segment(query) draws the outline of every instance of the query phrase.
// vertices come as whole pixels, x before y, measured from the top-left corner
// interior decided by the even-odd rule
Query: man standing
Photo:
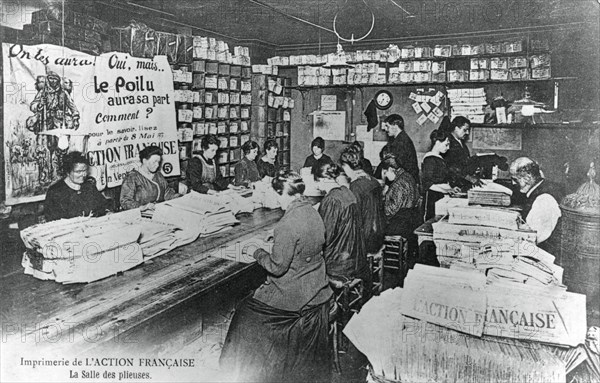
[[[404,130],[404,121],[401,115],[396,114],[392,114],[385,119],[383,123],[383,128],[387,133],[390,139],[388,146],[391,153],[393,154],[397,164],[408,172],[414,179],[417,184],[420,184],[419,171],[415,147],[411,139]]]
[[[511,163],[510,170],[512,181],[519,186],[520,192],[526,195],[527,199],[522,213],[528,225],[533,229],[537,231],[537,241],[539,247],[551,253],[558,250],[560,235],[560,229],[559,220],[561,216],[561,212],[558,203],[563,197],[563,193],[560,186],[544,179],[537,163],[531,159],[526,157],[519,157]]]

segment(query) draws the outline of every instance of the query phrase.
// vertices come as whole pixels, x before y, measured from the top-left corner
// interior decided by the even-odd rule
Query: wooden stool
[[[404,237],[397,235],[399,236],[385,236],[381,262],[380,281],[382,286],[382,290],[392,287],[401,286],[402,288],[404,279],[408,271],[408,242]],[[386,272],[388,272],[393,276],[391,285],[385,282],[387,278]],[[397,282],[394,281],[396,278]]]
[[[382,257],[383,247],[376,253],[367,254],[367,257],[372,277],[372,295],[376,296],[380,294],[383,288],[382,282],[383,278],[382,271],[383,273],[382,264]]]
[[[364,289],[362,279],[357,278],[350,280],[344,280],[330,277],[329,283],[334,293],[334,300],[330,312],[330,329],[329,333],[333,351],[333,360],[334,368],[337,373],[341,373],[341,369],[339,359],[339,353],[346,353],[347,343],[347,339],[343,335],[342,330],[350,319],[353,313],[359,312],[362,304]]]

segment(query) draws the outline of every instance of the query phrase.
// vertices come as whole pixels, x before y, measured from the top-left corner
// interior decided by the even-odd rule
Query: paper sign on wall
[[[338,140],[340,141],[345,139],[345,123],[346,111],[315,111],[313,114],[313,137],[321,137],[326,140]]]
[[[335,111],[337,108],[337,99],[336,95],[321,95],[321,110],[326,111]]]

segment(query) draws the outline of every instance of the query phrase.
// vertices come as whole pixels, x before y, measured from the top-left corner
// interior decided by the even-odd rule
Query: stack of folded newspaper
[[[370,374],[378,381],[409,382],[507,382],[543,382],[566,381],[565,363],[551,351],[551,347],[528,339],[524,340],[480,334],[476,335],[447,327],[441,324],[403,312],[412,304],[424,314],[428,312],[432,316],[460,319],[462,311],[446,303],[446,295],[441,295],[435,303],[429,300],[432,296],[422,294],[421,299],[409,301],[405,290],[399,288],[388,290],[367,302],[361,311],[353,316],[343,332],[368,359],[371,366]],[[482,309],[486,312],[485,294],[483,289],[472,291],[484,295]],[[429,286],[437,285],[437,278],[427,280]],[[467,287],[456,288],[463,293]],[[475,322],[463,325],[474,327]]]
[[[438,222],[432,224],[434,232],[433,237],[436,248],[436,254],[441,266],[458,270],[471,270],[486,274],[489,280],[505,280],[532,285],[544,286],[550,285],[566,289],[562,284],[563,268],[554,264],[555,257],[536,246],[536,232],[529,229],[522,220],[519,212],[500,208],[476,206],[465,206],[448,208],[448,216]]]

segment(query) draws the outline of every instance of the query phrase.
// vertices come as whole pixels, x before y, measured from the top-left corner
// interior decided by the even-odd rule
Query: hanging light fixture
[[[354,68],[354,66],[347,63],[346,55],[341,45],[338,41],[337,45],[337,49],[336,53],[330,54],[327,55],[327,60],[323,67],[326,68]]]
[[[365,5],[371,14],[371,26],[367,33],[361,37],[357,38],[354,38],[354,34],[352,32],[350,39],[345,38],[341,36],[338,32],[336,28],[337,16],[338,18],[339,11],[335,14],[333,22],[333,30],[336,35],[338,38],[338,40],[349,42],[352,44],[356,42],[360,41],[366,38],[372,31],[374,27],[375,23],[375,18],[374,14],[371,9],[367,4],[365,0],[361,0]],[[338,45],[339,47],[339,42]]]

